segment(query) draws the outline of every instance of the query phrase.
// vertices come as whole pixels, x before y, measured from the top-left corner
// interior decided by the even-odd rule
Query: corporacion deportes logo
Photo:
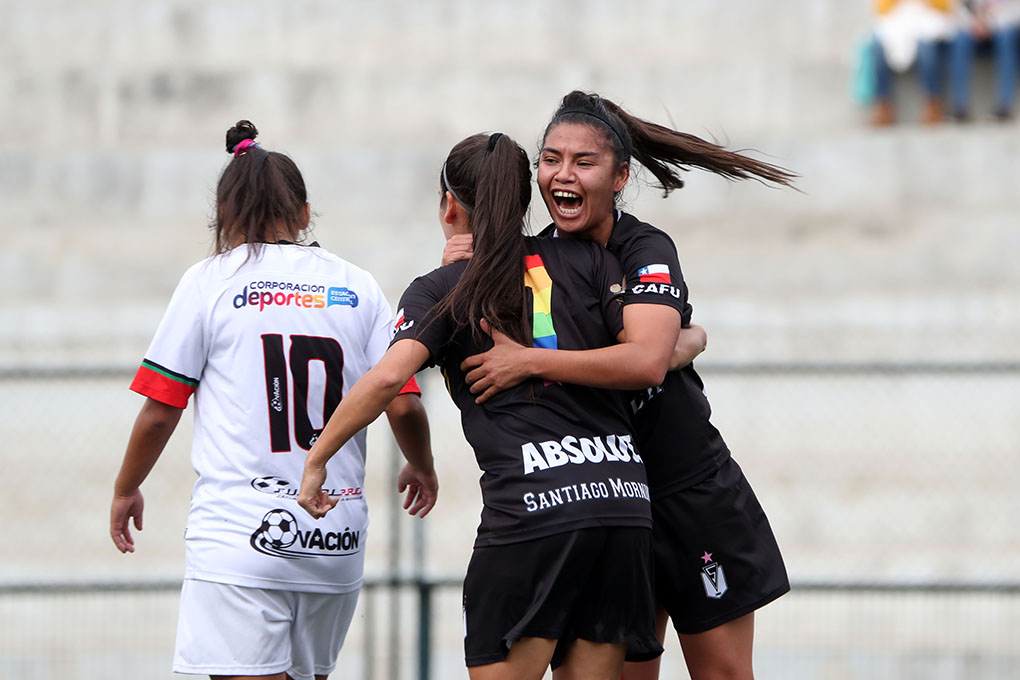
[[[287,559],[295,559],[354,555],[360,551],[361,531],[346,527],[340,532],[323,531],[317,527],[312,530],[303,530],[292,513],[282,508],[276,508],[266,513],[257,529],[251,535],[250,546],[258,552],[269,556]]]
[[[280,281],[253,281],[243,287],[241,292],[233,296],[232,301],[234,309],[250,308],[257,309],[261,312],[270,307],[293,307],[311,309],[321,309],[334,306],[347,306],[355,309],[359,303],[359,297],[354,290],[344,287],[327,287],[323,285]]]

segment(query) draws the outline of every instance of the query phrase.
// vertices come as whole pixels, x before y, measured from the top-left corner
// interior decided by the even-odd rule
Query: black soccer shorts
[[[650,530],[636,527],[600,527],[581,529],[516,543],[474,549],[464,584],[465,657],[468,667],[504,661],[513,642],[527,636],[561,640],[552,662],[555,669],[571,643],[578,638],[594,642],[625,642],[628,660],[640,661],[654,658],[663,652],[654,631],[654,598],[651,583]]]
[[[691,487],[652,500],[654,566],[656,597],[668,612],[678,634],[700,633],[750,613],[788,592],[790,585],[781,553],[766,516],[738,464],[731,457],[712,475]]]

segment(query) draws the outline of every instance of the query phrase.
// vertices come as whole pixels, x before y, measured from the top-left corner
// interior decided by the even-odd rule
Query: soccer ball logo
[[[251,486],[258,491],[272,495],[284,490],[290,486],[289,481],[273,476],[263,476],[251,480]]]
[[[297,538],[297,521],[291,513],[282,509],[275,509],[268,512],[264,517],[258,532],[272,548],[279,549],[288,547],[294,543]]]

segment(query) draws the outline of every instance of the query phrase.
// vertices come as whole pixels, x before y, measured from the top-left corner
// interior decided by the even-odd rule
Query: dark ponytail
[[[491,326],[521,344],[530,344],[531,337],[524,282],[525,218],[531,197],[531,170],[526,152],[511,138],[500,133],[490,135],[478,134],[466,139],[454,146],[444,164],[440,177],[441,192],[449,191],[468,213],[474,241],[474,253],[457,284],[433,311],[437,317],[449,312],[459,328],[469,325],[477,341],[483,338],[480,321],[483,317]]]
[[[614,149],[614,159],[619,164],[629,161],[632,157],[655,176],[665,195],[685,185],[680,172],[696,167],[730,179],[755,179],[789,186],[797,175],[783,168],[750,158],[693,135],[677,131],[633,116],[614,103],[595,94],[574,91],[565,96],[545,131],[543,140],[555,125],[562,123],[579,123],[600,129]]]
[[[267,151],[254,142],[259,132],[250,121],[242,120],[226,132],[226,151],[234,156],[222,173],[218,182],[216,194],[216,215],[210,226],[214,230],[215,238],[214,250],[217,254],[229,251],[240,243],[247,243],[251,252],[257,252],[264,243],[277,240],[278,227],[282,225],[290,238],[296,240],[306,226],[304,212],[307,196],[303,177],[294,162],[284,154]]]

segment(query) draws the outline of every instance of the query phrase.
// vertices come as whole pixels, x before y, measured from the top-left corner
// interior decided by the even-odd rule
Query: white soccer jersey
[[[358,433],[328,462],[326,489],[341,500],[322,520],[315,521],[295,503],[306,454],[343,395],[384,354],[391,336],[392,311],[371,274],[320,248],[287,244],[266,244],[258,257],[243,246],[193,265],[182,277],[131,387],[141,394],[183,409],[192,391],[196,395],[192,463],[197,475],[186,530],[186,577],[252,587],[320,592],[347,592],[361,585],[368,518],[364,494],[365,431]]]

